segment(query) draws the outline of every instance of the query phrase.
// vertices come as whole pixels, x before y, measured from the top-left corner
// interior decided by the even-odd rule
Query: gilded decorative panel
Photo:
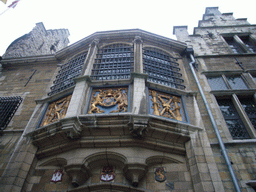
[[[161,116],[173,119],[180,121],[185,121],[184,113],[182,104],[181,99],[180,97],[165,93],[153,90],[149,90],[150,102],[150,113],[154,115]]]
[[[43,120],[41,124],[41,126],[44,126],[59,120],[65,117],[70,101],[72,95],[69,95],[69,96],[62,98],[54,102],[50,103],[48,107]]]
[[[100,89],[94,89],[91,98],[88,114],[101,113],[112,113],[127,112],[128,108],[128,96],[127,98],[128,92],[128,88],[104,88]]]

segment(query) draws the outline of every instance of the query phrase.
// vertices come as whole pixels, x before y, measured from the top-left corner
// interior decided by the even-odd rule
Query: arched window
[[[133,46],[128,45],[124,44],[113,44],[104,47],[98,50],[97,57],[93,66],[91,77],[94,80],[110,80],[125,79],[129,79],[130,77],[131,72],[133,72],[133,65],[134,61],[133,56]]]
[[[160,50],[155,49],[151,48],[144,48],[143,51],[143,63],[144,73],[148,74],[148,79],[149,81],[180,89],[185,89],[185,86],[181,84],[184,82],[181,78],[182,74],[178,72],[181,70],[178,66],[179,65],[174,58]]]
[[[81,75],[83,65],[86,58],[87,53],[83,53],[78,55],[77,56],[70,60],[68,62],[61,66],[61,68],[58,72],[58,76],[57,74],[56,79],[53,83],[55,84],[50,88],[51,90],[52,91],[47,94],[50,96],[61,91],[66,89],[74,85],[75,84],[73,80],[76,77],[80,75]]]

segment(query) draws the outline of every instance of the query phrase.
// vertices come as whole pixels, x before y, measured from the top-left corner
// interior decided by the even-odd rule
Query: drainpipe
[[[205,96],[203,91],[196,74],[195,71],[193,64],[195,64],[195,60],[193,54],[192,55],[193,50],[188,50],[188,53],[192,61],[192,62],[189,63],[190,68],[196,81],[200,94],[206,107],[207,112],[209,116],[213,127],[219,143],[220,147],[228,168],[234,185],[237,192],[241,192],[238,182],[231,164],[226,150],[225,146],[223,142],[219,131],[214,118],[211,111]]]

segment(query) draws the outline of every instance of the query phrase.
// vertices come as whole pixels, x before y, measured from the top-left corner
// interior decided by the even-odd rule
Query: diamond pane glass
[[[240,101],[247,115],[251,121],[252,125],[253,123],[254,128],[256,128],[256,104],[253,100],[252,98],[242,98],[244,99],[240,99]]]
[[[97,57],[93,66],[91,77],[94,80],[110,80],[125,79],[129,79],[130,77],[131,72],[133,72],[133,47],[128,45],[122,44],[114,44],[112,45],[106,46],[103,48],[98,50]]]
[[[248,139],[250,138],[248,133],[241,120],[231,100],[229,99],[220,99],[222,100],[218,100],[218,102],[219,106],[227,125],[231,135],[233,138],[234,139]]]
[[[183,74],[179,73],[180,69],[178,66],[179,65],[174,58],[160,50],[158,50],[151,48],[144,48],[143,53],[143,61],[144,73],[148,74],[148,80],[152,82],[157,83],[176,88],[181,89],[185,89],[185,85],[182,85],[184,81],[181,77],[182,75]]]
[[[227,76],[227,79],[229,83],[233,90],[234,89],[240,89],[238,90],[244,89],[248,89],[248,88],[245,83],[241,77],[242,76]]]
[[[207,78],[209,83],[212,90],[226,90],[228,89],[222,77],[220,76],[218,77],[209,77]]]

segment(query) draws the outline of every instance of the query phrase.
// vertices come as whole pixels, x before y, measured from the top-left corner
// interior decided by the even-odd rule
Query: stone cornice
[[[54,55],[45,55],[41,56],[35,56],[27,57],[9,58],[1,60],[1,63],[4,68],[8,67],[17,66],[37,65],[44,64],[57,64],[59,62],[55,57]]]
[[[190,140],[190,133],[202,130],[202,128],[178,121],[151,115],[137,115],[129,113],[122,113],[117,114],[106,114],[82,115],[75,117],[65,118],[53,123],[35,130],[26,134],[26,137],[31,137],[34,145],[39,147],[39,150],[37,154],[38,158],[40,158],[77,148],[88,148],[115,147],[140,147],[178,154],[184,155],[185,153],[184,143]],[[134,129],[138,130],[143,128],[144,134],[138,134],[134,136]],[[142,127],[141,123],[144,122]]]
[[[107,41],[112,38],[113,40],[120,41],[127,41],[127,40],[131,42],[135,39],[136,36],[140,36],[142,41],[145,42],[152,42],[158,44],[162,44],[168,46],[173,49],[179,52],[182,52],[186,47],[186,43],[172,39],[152,33],[139,29],[130,29],[126,30],[121,30],[107,31],[97,32],[92,34],[61,50],[56,53],[56,57],[61,59],[62,58],[75,52],[80,49],[84,49],[84,48],[89,46],[91,42],[95,39],[99,39],[102,43],[102,41]]]

